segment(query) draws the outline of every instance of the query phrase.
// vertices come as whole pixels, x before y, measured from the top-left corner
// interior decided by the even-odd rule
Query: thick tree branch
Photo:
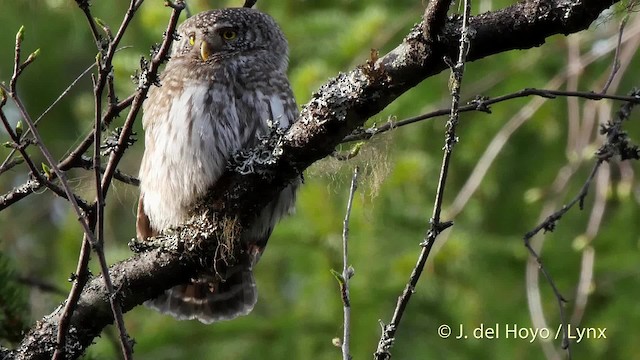
[[[264,147],[255,151],[270,151],[274,155],[268,163],[250,163],[254,172],[246,176],[230,169],[207,197],[206,203],[215,205],[206,210],[207,216],[198,216],[189,224],[174,231],[162,240],[163,246],[134,256],[110,267],[114,287],[120,289],[118,296],[124,312],[159,294],[165,289],[186,281],[204,267],[212,266],[218,241],[228,244],[215,219],[238,219],[240,227],[249,224],[254,214],[312,163],[331,154],[344,137],[399,96],[426,78],[442,71],[447,67],[442,58],[457,58],[458,42],[460,38],[460,18],[447,20],[435,42],[425,41],[423,24],[417,24],[398,47],[372,64],[365,65],[332,79],[319,90],[305,107],[299,119],[281,140],[275,141],[276,149]],[[471,61],[513,49],[524,49],[542,45],[546,37],[556,34],[568,34],[585,29],[607,8],[616,1],[588,0],[573,2],[547,0],[523,2],[501,10],[470,18],[471,38],[467,59]],[[68,355],[78,356],[113,318],[103,280],[98,277],[91,280],[83,293],[71,320],[71,330],[66,343]],[[14,354],[15,359],[49,359],[55,346],[56,325],[61,312],[60,307],[49,316],[36,323]]]

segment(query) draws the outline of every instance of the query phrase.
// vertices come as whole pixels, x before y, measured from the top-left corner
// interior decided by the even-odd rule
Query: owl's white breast
[[[140,174],[141,188],[144,198],[144,210],[153,228],[159,231],[177,225],[187,220],[189,209],[198,198],[204,195],[208,188],[221,176],[230,155],[240,148],[239,121],[233,96],[221,91],[211,89],[206,82],[195,85],[187,86],[172,99],[163,99],[155,101],[169,101],[170,105],[167,112],[145,112],[145,153],[142,161]]]

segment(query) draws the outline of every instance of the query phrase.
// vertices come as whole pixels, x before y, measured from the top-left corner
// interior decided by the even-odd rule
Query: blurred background
[[[261,297],[250,316],[206,326],[195,321],[179,322],[141,306],[124,315],[127,329],[135,341],[135,359],[338,359],[341,351],[331,341],[342,334],[342,305],[338,286],[329,269],[341,270],[341,232],[351,174],[357,164],[363,170],[351,217],[350,262],[356,271],[351,283],[352,317],[352,354],[355,359],[371,358],[380,336],[380,322],[389,322],[394,306],[416,261],[431,215],[442,154],[444,117],[400,128],[367,142],[357,158],[344,162],[326,158],[306,171],[295,214],[279,223],[255,272]],[[557,300],[523,247],[522,236],[578,192],[594,164],[593,153],[602,141],[597,128],[613,116],[620,103],[528,97],[494,105],[491,113],[463,113],[444,203],[443,219],[456,223],[439,238],[403,320],[392,352],[395,359],[448,358],[561,359],[560,342],[525,339],[441,339],[436,332],[440,324],[471,329],[481,326],[549,327],[554,336],[560,322]],[[638,337],[640,325],[639,204],[638,163],[605,163],[594,180],[583,210],[573,209],[559,223],[555,231],[533,239],[567,304],[564,310],[574,326],[606,328],[607,339],[586,339],[572,345],[574,358],[634,358],[640,351]],[[291,42],[290,78],[299,104],[304,104],[327,79],[366,61],[373,47],[383,54],[394,48],[421,17],[424,5],[417,0],[278,0],[261,0],[256,7],[274,16]],[[2,331],[28,326],[57,307],[70,288],[69,276],[75,269],[83,233],[68,203],[43,190],[0,212],[0,300]],[[495,97],[530,87],[600,92],[609,77],[624,9],[620,7],[604,14],[588,31],[566,37],[554,36],[539,48],[505,53],[468,64],[463,83],[464,102],[480,95]],[[20,78],[19,93],[34,118],[41,114],[75,78],[94,62],[96,50],[83,14],[72,0],[0,1],[0,81],[8,82],[12,73],[15,32],[25,25],[24,55],[41,48],[40,56]],[[92,129],[93,105],[90,76],[85,76],[38,126],[54,157],[63,158]],[[160,0],[145,1],[121,44],[128,46],[114,57],[117,91],[122,100],[135,89],[130,78],[154,43],[160,42],[170,13]],[[109,264],[132,256],[126,244],[133,237],[138,188],[115,181],[107,197],[106,253]],[[448,71],[421,83],[368,122],[378,125],[449,106]],[[624,32],[619,52],[620,68],[608,93],[625,94],[640,83],[639,17],[631,16]],[[116,32],[129,1],[116,0],[107,2],[93,1],[92,12]],[[114,328],[108,328],[89,350],[88,358],[116,360],[120,356]],[[68,175],[75,190],[87,199],[93,199],[92,172],[74,169]],[[28,180],[25,164],[0,175],[0,195]],[[126,154],[119,169],[136,176],[144,143],[140,140]],[[187,1],[192,13],[215,7],[242,6],[242,1],[192,1]],[[472,3],[474,14],[506,7],[511,1],[483,0]],[[632,120],[625,125],[633,140],[639,138],[640,123]],[[4,107],[14,124],[19,119],[14,107]],[[44,160],[33,146],[29,151],[38,164]],[[54,286],[51,290],[27,284],[36,281]],[[0,161],[5,159],[10,150],[0,147]],[[92,260],[92,273],[99,273],[97,262]],[[138,139],[143,139],[141,124],[137,122]],[[10,140],[2,128],[0,142]]]

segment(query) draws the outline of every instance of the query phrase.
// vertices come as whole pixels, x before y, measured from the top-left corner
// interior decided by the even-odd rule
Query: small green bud
[[[44,173],[48,179],[51,178],[51,170],[47,164],[43,163],[41,163],[41,166]]]
[[[2,144],[3,147],[8,148],[13,148],[15,147],[13,142],[7,141]]]
[[[3,88],[1,86],[0,88],[0,107],[4,106],[6,102],[7,98],[6,94]]]
[[[16,35],[16,42],[22,42],[23,38],[24,40],[24,36],[25,28],[23,24],[18,31]]]
[[[16,135],[19,139],[23,133],[24,127],[23,129],[23,124],[21,120],[20,119],[17,123],[15,128],[16,134]]]
[[[350,152],[350,157],[354,157],[358,155],[360,151],[364,144],[364,142],[359,142],[354,145]]]
[[[31,53],[23,65],[24,66],[32,62],[38,57],[40,53],[40,49],[38,49]]]
[[[94,21],[95,21],[97,25],[103,28],[107,27],[106,26],[106,25],[103,20],[97,17],[94,17]]]
[[[345,284],[345,280],[342,275],[342,274],[332,269],[330,269],[331,274],[333,275],[341,286]]]

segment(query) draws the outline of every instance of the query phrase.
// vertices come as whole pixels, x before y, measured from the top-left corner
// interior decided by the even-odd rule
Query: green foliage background
[[[342,163],[326,159],[307,171],[295,215],[280,223],[256,271],[261,300],[249,316],[208,326],[195,322],[179,322],[140,306],[125,315],[127,329],[135,339],[135,359],[338,359],[339,351],[331,341],[342,334],[342,307],[337,285],[329,270],[341,268],[341,232],[351,171],[357,163],[365,169],[352,214],[350,248],[355,275],[352,281],[352,353],[355,359],[371,358],[380,333],[380,320],[386,323],[415,263],[431,212],[442,153],[444,117],[401,128],[368,143],[357,159]],[[436,328],[447,323],[456,331],[461,323],[468,331],[481,325],[533,327],[528,307],[525,274],[528,255],[521,238],[545,215],[569,200],[579,189],[590,170],[596,145],[569,146],[571,115],[582,124],[596,111],[600,122],[609,119],[618,105],[560,99],[544,101],[508,139],[464,208],[455,212],[451,205],[496,134],[534,99],[528,97],[492,106],[493,114],[464,113],[446,194],[444,218],[455,220],[455,226],[440,238],[410,304],[393,349],[394,359],[447,358],[544,359],[541,342],[518,339],[440,339]],[[606,328],[607,339],[589,339],[573,345],[574,358],[633,358],[639,353],[640,299],[639,209],[640,189],[634,175],[638,164],[612,164],[600,192],[606,205],[597,235],[587,232],[596,192],[593,188],[582,212],[573,209],[544,240],[544,263],[568,301],[567,313],[573,313],[584,251],[594,251],[595,263],[584,315],[576,326]],[[366,61],[373,47],[383,54],[396,46],[424,11],[421,1],[261,0],[257,6],[278,19],[291,44],[290,78],[299,104],[304,104],[315,90],[330,77]],[[40,48],[41,56],[22,76],[18,89],[32,115],[38,116],[95,58],[95,49],[83,15],[72,0],[0,1],[0,81],[8,81],[12,72],[14,35],[22,24],[26,29],[24,54]],[[556,35],[540,48],[505,53],[467,65],[463,88],[466,101],[478,94],[496,96],[530,87],[547,87],[555,77],[559,88],[571,88],[573,80],[581,90],[599,90],[608,75],[614,52],[603,50],[616,36],[620,10],[605,15],[590,30],[567,38]],[[10,261],[2,260],[1,272],[13,271],[48,281],[68,292],[68,276],[75,269],[82,233],[68,204],[46,192],[35,194],[0,213],[0,249]],[[60,159],[91,129],[93,108],[90,78],[86,77],[48,114],[39,127],[48,147]],[[160,41],[169,13],[160,0],[146,0],[121,44],[129,46],[118,53],[115,63],[118,93],[122,99],[135,88],[129,79],[152,44]],[[125,243],[133,236],[137,188],[115,181],[107,200],[107,257],[110,264],[131,255]],[[449,105],[447,72],[423,82],[370,121],[371,125],[412,116]],[[26,301],[27,289],[31,306],[29,322],[51,312],[65,297],[25,287],[10,294]],[[116,30],[129,1],[93,1],[92,13]],[[623,94],[637,84],[640,71],[638,56],[627,56],[612,92]],[[112,327],[89,349],[92,359],[119,358]],[[556,301],[548,285],[541,279],[542,305],[553,335],[560,321]],[[26,181],[27,168],[21,165],[0,177],[0,194]],[[88,199],[93,199],[90,171],[71,171],[73,188]],[[141,140],[126,154],[120,169],[136,175],[144,144]],[[571,58],[592,53],[597,58],[573,77],[563,76]],[[239,6],[241,1],[193,1],[188,2],[195,13],[212,7]],[[508,0],[484,1],[474,4],[474,13],[508,6]],[[572,168],[566,187],[556,190],[560,171]],[[634,139],[640,130],[636,116],[627,126]],[[586,126],[589,142],[596,140],[595,127]],[[635,31],[637,20],[632,16],[627,32]],[[30,152],[39,163],[43,159],[33,147]],[[634,55],[637,40],[626,48]],[[6,107],[15,122],[18,114]],[[3,160],[9,150],[2,148],[0,154]],[[2,130],[0,142],[9,140]],[[138,122],[138,138],[144,136]]]

